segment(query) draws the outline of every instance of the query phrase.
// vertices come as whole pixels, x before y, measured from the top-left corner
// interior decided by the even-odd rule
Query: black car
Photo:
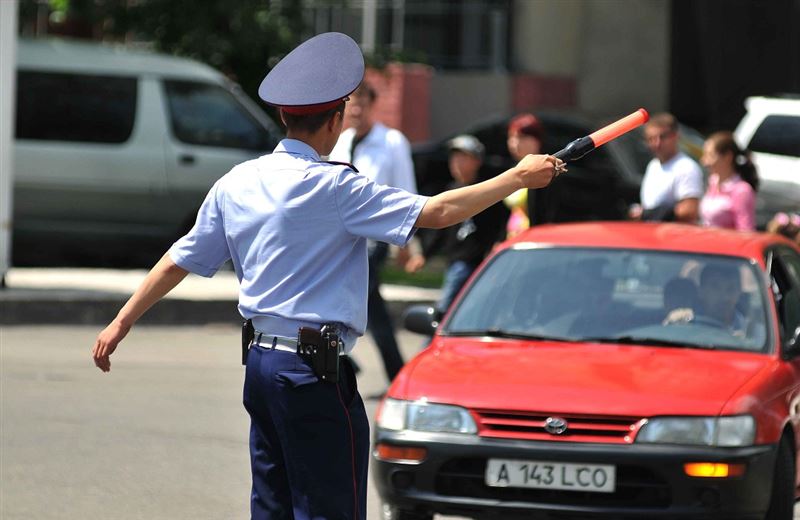
[[[626,218],[629,206],[638,201],[642,176],[651,157],[639,132],[630,132],[568,165],[568,173],[557,178],[544,192],[547,203],[546,222],[561,222],[595,220],[618,220]],[[441,192],[451,180],[447,164],[448,154],[446,142],[450,138],[416,145],[412,149],[417,181],[420,193],[430,195]],[[507,125],[513,115],[493,118],[468,129],[464,132],[476,136],[486,147],[484,166],[484,176],[496,175],[514,165],[507,148]],[[587,135],[604,125],[602,121],[594,124],[580,117],[567,113],[535,111],[545,131],[542,153],[555,153],[573,140]]]

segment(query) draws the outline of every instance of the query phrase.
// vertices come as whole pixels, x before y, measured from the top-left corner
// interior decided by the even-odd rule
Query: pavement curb
[[[8,287],[0,290],[0,325],[103,325],[111,321],[145,275],[146,271],[126,271],[79,269],[27,269],[15,268],[8,278]],[[189,277],[169,295],[157,303],[139,320],[139,324],[170,325],[192,325],[212,323],[226,323],[239,324],[241,320],[237,309],[238,297],[238,283],[232,273],[221,273],[214,279]],[[408,306],[416,304],[430,304],[438,299],[439,290],[383,284],[381,290],[389,312],[398,327],[403,313]]]
[[[26,300],[0,300],[0,325],[104,325],[111,321],[128,298],[117,299],[48,299]],[[137,324],[164,325],[193,325],[213,323],[226,323],[237,324],[241,322],[236,302],[227,300],[202,300],[164,299],[157,303],[139,320]],[[416,304],[431,304],[433,301],[387,301],[387,308],[396,325],[400,326],[401,314],[410,306]]]

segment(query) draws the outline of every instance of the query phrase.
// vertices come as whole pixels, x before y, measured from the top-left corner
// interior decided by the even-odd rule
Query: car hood
[[[581,343],[561,343],[485,340],[461,338],[437,338],[437,345],[423,352],[399,379],[390,392],[389,396],[414,400],[424,398],[431,402],[451,403],[475,409],[514,410],[561,413],[633,416],[671,415],[716,415],[737,390],[772,360],[768,355],[728,351]]]

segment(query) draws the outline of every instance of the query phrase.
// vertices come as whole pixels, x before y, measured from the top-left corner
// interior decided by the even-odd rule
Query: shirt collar
[[[381,142],[381,138],[379,135],[380,130],[383,126],[378,122],[374,122],[372,126],[359,142],[362,143],[366,143],[370,144],[374,142]],[[343,137],[347,139],[350,142],[356,138],[356,132],[355,128],[351,127],[343,131]]]
[[[684,155],[681,151],[678,151],[675,155],[666,161],[662,163],[661,164],[663,168],[667,168],[674,163]]]
[[[375,122],[367,133],[364,137],[362,141],[368,143],[374,141],[380,141],[381,139],[379,133],[382,127],[381,123]]]
[[[308,157],[315,161],[320,161],[320,155],[309,145],[302,141],[294,139],[284,138],[286,139],[281,140],[273,151],[273,153],[279,153],[281,152],[296,155],[300,155]]]
[[[734,174],[725,180],[726,181],[719,182],[719,178],[717,177],[720,186],[729,186],[733,184],[737,183],[742,180],[741,179],[740,175],[738,173],[734,173]]]

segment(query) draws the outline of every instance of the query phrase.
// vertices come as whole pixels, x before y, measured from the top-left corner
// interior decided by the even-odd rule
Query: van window
[[[800,116],[780,115],[774,115],[766,117],[757,130],[749,145],[750,151],[800,157]]]
[[[136,109],[137,85],[135,77],[106,76],[64,73],[36,72],[20,70],[18,76],[16,126],[16,138],[21,139],[50,140],[104,143],[122,143],[128,140],[133,128]]]
[[[272,149],[273,140],[266,129],[240,104],[230,92],[217,85],[185,81],[171,80],[164,82],[173,134],[180,141],[189,144],[264,151]]]

